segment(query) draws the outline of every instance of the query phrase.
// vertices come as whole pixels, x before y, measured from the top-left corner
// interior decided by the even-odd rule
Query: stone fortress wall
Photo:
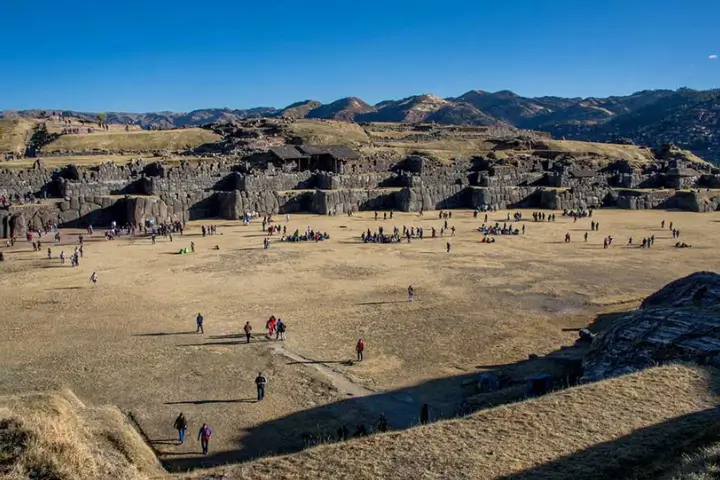
[[[571,164],[559,164],[540,158],[523,158],[510,165],[482,158],[444,165],[412,154],[389,168],[385,162],[358,160],[340,174],[321,171],[285,171],[266,165],[255,169],[242,160],[208,159],[198,163],[183,162],[174,165],[138,160],[122,166],[108,163],[93,167],[67,167],[51,171],[40,161],[28,169],[0,169],[0,195],[10,199],[12,206],[0,208],[0,237],[24,234],[28,229],[50,224],[79,227],[108,225],[113,219],[120,224],[211,218],[239,219],[245,212],[270,213],[308,212],[322,214],[366,210],[387,210],[410,211],[481,207],[506,208],[573,209],[607,207],[630,209],[671,208],[699,212],[718,210],[720,194],[710,191],[720,187],[720,171],[714,168],[698,171],[673,162],[661,162],[649,171],[639,171],[624,164],[598,171],[574,169]],[[34,195],[32,201],[17,201],[16,196]]]

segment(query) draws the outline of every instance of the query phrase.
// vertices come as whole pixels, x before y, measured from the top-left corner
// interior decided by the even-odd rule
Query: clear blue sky
[[[92,111],[182,111],[211,107],[246,108],[256,106],[282,107],[297,100],[312,99],[328,102],[346,96],[357,96],[371,103],[423,93],[454,97],[472,89],[494,91],[508,89],[525,96],[603,96],[647,89],[688,87],[702,89],[720,87],[720,60],[708,57],[720,54],[720,1],[716,0],[506,0],[489,2],[482,0],[336,0],[197,1],[135,0],[89,2],[46,0],[0,0],[4,49],[0,53],[0,109],[59,108]]]

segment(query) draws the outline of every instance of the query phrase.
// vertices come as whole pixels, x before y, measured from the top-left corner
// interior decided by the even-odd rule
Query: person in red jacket
[[[365,348],[365,344],[362,338],[360,338],[357,343],[356,347],[357,357],[357,361],[362,361],[363,359],[363,353]]]
[[[268,333],[267,335],[268,339],[272,339],[273,335],[274,335],[277,321],[274,315],[272,315],[266,324],[266,328],[268,329]]]

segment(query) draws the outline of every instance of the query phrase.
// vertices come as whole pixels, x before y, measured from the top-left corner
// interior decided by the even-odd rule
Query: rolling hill
[[[398,100],[386,100],[373,106],[356,97],[348,97],[326,104],[311,99],[292,104],[280,110],[268,107],[245,109],[204,109],[183,113],[166,112],[136,113],[107,112],[108,123],[135,124],[143,127],[170,128],[204,125],[208,123],[262,117],[311,118],[363,122],[401,122],[410,123],[433,122],[441,124],[474,125],[510,125],[519,128],[549,132],[556,138],[602,142],[631,142],[651,146],[671,143],[717,163],[720,159],[720,89],[701,91],[683,88],[678,90],[645,90],[628,95],[599,98],[524,97],[507,90],[492,93],[480,90],[472,90],[457,97],[444,99],[430,94],[412,96]],[[97,114],[86,112],[60,111],[34,110],[0,112],[0,118],[40,118],[53,114],[95,121]]]

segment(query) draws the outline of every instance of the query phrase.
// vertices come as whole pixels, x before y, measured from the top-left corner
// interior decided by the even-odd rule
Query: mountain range
[[[338,120],[360,122],[433,122],[443,124],[486,126],[507,126],[549,132],[556,138],[606,142],[630,142],[652,146],[668,143],[690,150],[708,160],[720,162],[720,89],[701,91],[684,88],[676,90],[645,90],[628,95],[599,98],[524,97],[507,90],[493,93],[479,90],[470,91],[457,97],[442,98],[429,94],[413,96],[398,100],[390,100],[371,105],[356,97],[345,98],[326,104],[313,100],[300,101],[281,109],[262,107],[247,109],[202,109],[184,113],[171,112],[133,113],[106,112],[108,123],[136,124],[146,127],[170,128],[201,125],[214,122],[264,117],[282,117]],[[26,110],[17,112],[5,111],[0,116],[39,117],[48,111]],[[64,115],[95,120],[97,113],[65,111]]]

